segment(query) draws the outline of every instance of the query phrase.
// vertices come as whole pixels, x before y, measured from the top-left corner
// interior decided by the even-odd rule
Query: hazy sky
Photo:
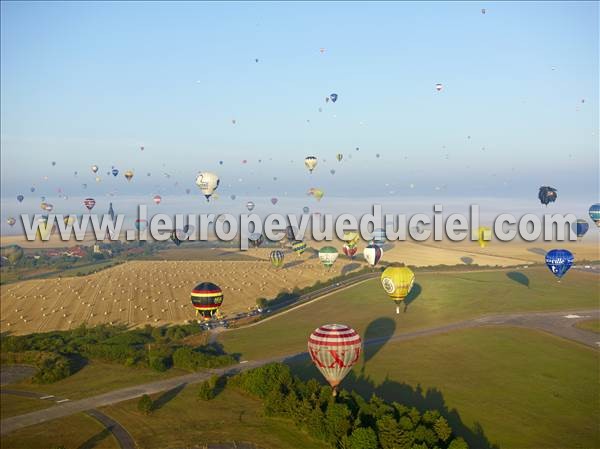
[[[1,2],[1,127],[3,204],[19,192],[30,197],[55,196],[59,187],[71,196],[127,195],[182,194],[187,187],[200,197],[194,182],[197,171],[211,170],[221,175],[220,195],[300,196],[311,186],[324,187],[329,197],[363,195],[431,196],[530,197],[535,203],[538,185],[549,183],[558,188],[562,198],[581,196],[593,203],[598,200],[598,2],[426,3],[156,3],[81,3]],[[322,159],[313,176],[302,166],[306,154]],[[89,166],[99,164],[103,182],[96,184]],[[136,172],[130,185],[121,175],[128,168]],[[105,174],[113,165],[122,171],[116,179]],[[324,100],[331,92],[340,95],[336,104]],[[334,160],[337,152],[345,154],[341,164]],[[445,86],[438,94],[435,83]]]

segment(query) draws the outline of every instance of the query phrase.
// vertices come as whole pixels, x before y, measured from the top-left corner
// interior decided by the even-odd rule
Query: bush
[[[209,380],[202,382],[198,391],[198,398],[202,400],[207,401],[213,399],[215,395],[214,392],[214,387],[211,386],[211,383]]]
[[[137,406],[138,410],[143,413],[147,415],[148,415],[152,412],[153,406],[154,405],[152,399],[146,394],[144,394],[140,399]]]

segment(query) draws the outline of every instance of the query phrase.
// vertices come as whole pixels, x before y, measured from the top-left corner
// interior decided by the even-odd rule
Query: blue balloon
[[[17,199],[20,203],[21,202],[24,200],[24,196],[22,195],[17,195]]]
[[[119,171],[118,169],[114,168],[112,170],[112,174],[115,178],[118,175]]]
[[[596,203],[598,204],[593,204],[589,209],[589,214],[592,219],[597,224],[595,225],[600,226],[600,203]]]
[[[336,93],[332,93],[330,96],[331,101],[335,103],[337,101],[338,95]]]
[[[560,279],[565,275],[572,265],[574,260],[574,256],[570,251],[562,249],[553,249],[546,254],[545,259],[546,264],[553,274]]]
[[[583,219],[579,219],[574,223],[572,225],[572,229],[578,237],[583,237],[587,232],[589,228],[589,224],[584,220]]]
[[[547,206],[550,202],[555,202],[557,198],[557,189],[549,186],[540,186],[538,194],[538,198],[542,204]]]

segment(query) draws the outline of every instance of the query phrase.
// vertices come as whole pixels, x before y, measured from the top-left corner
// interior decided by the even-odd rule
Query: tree
[[[259,309],[261,309],[261,310],[266,308],[268,302],[266,298],[262,297],[261,297],[256,300],[256,304]]]
[[[449,425],[447,421],[444,417],[440,416],[435,422],[434,427],[435,432],[439,439],[445,442],[449,439],[452,433],[452,430]]]
[[[326,426],[332,442],[336,442],[349,432],[352,426],[352,419],[350,410],[346,404],[332,402],[328,406],[326,412]]]
[[[362,428],[362,427],[354,430],[351,435],[347,440],[347,449],[378,449],[378,441],[377,436],[374,430],[370,428]]]
[[[140,399],[138,402],[138,410],[143,413],[147,415],[149,415],[152,411],[153,406],[153,402],[151,398],[146,394],[144,394]]]
[[[463,438],[459,437],[460,438],[453,439],[448,447],[448,449],[469,449],[467,444]]]
[[[198,398],[202,400],[206,401],[210,400],[214,398],[214,390],[211,386],[210,380],[209,380],[202,382],[198,391]]]

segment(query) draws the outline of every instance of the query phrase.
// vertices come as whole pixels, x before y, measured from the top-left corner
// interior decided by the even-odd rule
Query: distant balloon
[[[336,158],[338,162],[342,161],[343,157],[343,154],[342,153],[338,153],[336,156]]]
[[[306,193],[311,196],[312,196],[318,200],[316,201],[320,201],[324,195],[324,194],[323,190],[316,188],[310,188],[308,192]]]
[[[337,259],[339,255],[337,249],[331,246],[325,246],[319,250],[318,256],[320,261],[326,268],[331,269],[331,268]]]
[[[158,194],[153,197],[154,204],[159,205],[161,203],[162,199],[162,197]]]
[[[16,196],[18,202],[22,202],[24,200],[24,196],[20,194],[21,195],[17,195],[17,198]]]
[[[230,195],[230,199],[233,200],[237,199],[236,198],[236,196],[237,195],[234,194]]]
[[[438,92],[439,92],[443,89],[443,85],[441,83],[437,83],[435,87]]]
[[[484,248],[487,244],[492,238],[492,232],[491,228],[487,227],[479,227],[478,232],[478,242],[481,248]]]
[[[87,188],[87,184],[85,183],[83,183],[82,186],[83,189],[86,189]]]
[[[556,201],[557,197],[557,189],[549,186],[540,186],[538,194],[538,198],[542,204],[547,206],[548,204]]]
[[[573,264],[574,258],[573,254],[570,251],[562,249],[554,249],[546,253],[545,260],[546,264],[555,276],[559,279],[563,277]]]
[[[589,211],[589,215],[598,227],[600,227],[600,203],[597,203],[590,206]]]
[[[304,214],[308,214],[310,210],[308,206],[304,206],[303,208],[303,212]]]
[[[242,159],[242,164],[247,164],[247,160],[245,158],[243,161]]]
[[[188,194],[189,195],[191,191],[191,189],[187,188],[185,190],[186,194]]]
[[[99,169],[100,168],[96,165],[92,165],[91,168],[91,169],[93,173],[97,173]]]
[[[272,265],[276,268],[282,267],[284,262],[284,253],[280,250],[275,250],[270,253],[270,260]]]
[[[348,257],[351,259],[353,259],[358,250],[357,246],[354,244],[345,243],[342,248],[343,253]]]
[[[264,239],[263,235],[260,233],[251,233],[249,237],[249,243],[254,247],[258,247],[263,243]]]
[[[324,48],[320,48],[319,50],[321,54],[325,54],[323,53],[327,50]]]
[[[115,178],[118,175],[119,171],[118,169],[114,168],[111,171],[112,174]]]
[[[337,101],[338,97],[339,96],[335,93],[331,93],[333,94],[330,94],[329,99],[330,97],[331,101],[335,103]]]
[[[180,246],[180,245],[182,242],[183,241],[179,238],[180,236],[178,232],[178,230],[173,230],[171,233],[170,238],[176,246]]]
[[[378,152],[376,155],[376,158],[380,158],[380,154]]]
[[[134,222],[135,227],[138,231],[142,231],[146,229],[147,225],[147,220],[143,219],[136,219],[135,224]]]
[[[208,201],[218,187],[220,182],[219,177],[215,173],[209,172],[200,172],[195,180],[196,184],[204,195],[207,201]]]
[[[316,329],[310,336],[308,342],[308,351],[312,361],[331,386],[333,390],[333,396],[337,396],[337,390],[339,385],[355,364],[359,361],[362,350],[362,342],[358,333],[353,329],[345,325],[339,324],[326,324]]]
[[[573,232],[577,235],[578,238],[582,238],[587,232],[589,229],[589,225],[587,221],[583,219],[577,219],[575,223],[572,224],[572,228]]]
[[[333,176],[336,172],[336,170],[334,169],[330,169],[331,176],[332,174]]]
[[[317,157],[313,156],[307,156],[304,161],[305,165],[309,170],[309,171],[311,174],[317,165],[317,161],[318,163]]]
[[[300,255],[304,253],[307,247],[306,243],[301,240],[295,240],[292,244],[292,250],[297,253],[296,254]]]
[[[255,63],[258,63],[259,61],[259,59],[257,58],[255,58]]]
[[[35,187],[31,187],[30,190],[30,192],[33,192],[31,193],[35,192],[36,188]]]
[[[144,151],[145,147],[144,146],[140,146],[140,150],[143,151]]]
[[[54,162],[53,160],[51,164],[53,165],[51,166],[53,166],[57,165],[56,164],[55,160]]]
[[[234,124],[236,124],[236,120],[234,119],[231,120],[232,124],[236,125]]]
[[[16,223],[16,219],[13,217],[8,217],[6,220],[7,224],[12,227]]]
[[[221,159],[219,162],[219,165],[223,165],[223,161]]]
[[[251,201],[249,201],[246,203],[246,207],[248,211],[252,211],[255,207],[255,203]]]
[[[276,205],[278,201],[278,199],[274,197],[272,198],[270,199],[272,200],[270,200],[273,205]]]
[[[486,14],[486,9],[484,8],[482,8],[481,11],[482,14]]]
[[[381,258],[383,254],[382,248],[373,244],[369,244],[363,251],[363,256],[369,265],[373,267],[378,263]]]
[[[96,203],[96,201],[92,198],[86,198],[83,202],[84,206],[90,211],[93,209]]]

